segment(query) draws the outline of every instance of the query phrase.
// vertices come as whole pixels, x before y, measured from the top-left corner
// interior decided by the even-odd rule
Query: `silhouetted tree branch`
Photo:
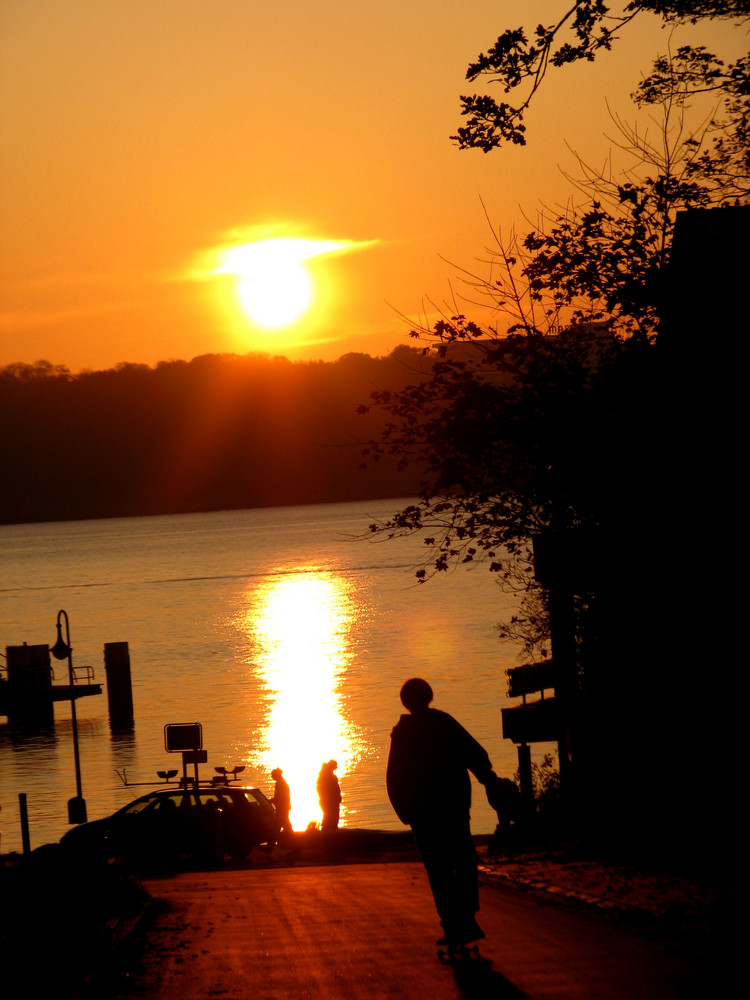
[[[461,148],[476,148],[488,152],[506,143],[526,145],[525,113],[550,69],[581,61],[593,61],[601,50],[609,50],[633,20],[645,13],[655,14],[666,23],[695,22],[716,18],[742,20],[750,17],[750,0],[637,0],[614,9],[600,0],[578,0],[565,9],[556,23],[548,26],[540,24],[530,33],[523,27],[505,30],[490,49],[480,55],[467,69],[466,78],[473,82],[482,77],[500,86],[505,94],[520,88],[523,95],[516,105],[497,100],[488,94],[461,96],[461,115],[468,120],[452,138]],[[702,86],[720,92],[732,78],[747,79],[747,68],[741,60],[722,73],[702,77]],[[701,60],[710,54],[697,49],[695,56],[684,61],[686,83],[692,79]]]

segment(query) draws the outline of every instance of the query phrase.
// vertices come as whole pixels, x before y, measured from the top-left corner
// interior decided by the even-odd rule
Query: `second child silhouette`
[[[342,797],[339,782],[335,772],[338,766],[336,760],[331,760],[322,765],[316,783],[316,787],[322,812],[322,822],[321,827],[324,832],[338,829],[340,814],[340,805]]]

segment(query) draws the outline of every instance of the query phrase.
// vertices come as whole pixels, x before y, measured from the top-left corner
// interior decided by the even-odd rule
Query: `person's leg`
[[[459,933],[461,917],[457,903],[456,880],[450,841],[442,827],[431,824],[420,824],[413,827],[417,846],[426,871],[438,915],[441,922],[446,940],[456,940]]]
[[[474,914],[479,910],[478,881],[478,859],[473,839],[471,835],[469,819],[467,814],[465,821],[455,827],[452,853],[456,882],[457,906],[461,915],[460,919],[470,927],[474,922]]]

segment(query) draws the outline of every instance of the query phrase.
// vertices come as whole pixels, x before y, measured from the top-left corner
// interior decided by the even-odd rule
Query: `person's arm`
[[[462,762],[481,784],[486,786],[494,784],[496,777],[488,754],[478,741],[459,723],[451,716],[446,715],[446,719],[450,720],[449,724],[453,730],[452,738],[459,748],[459,754]]]

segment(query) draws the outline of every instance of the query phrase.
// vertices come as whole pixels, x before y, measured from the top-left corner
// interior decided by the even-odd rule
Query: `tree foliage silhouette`
[[[529,540],[541,531],[597,524],[620,485],[619,459],[609,468],[612,449],[643,454],[650,450],[647,410],[660,404],[652,398],[656,348],[667,289],[667,269],[676,214],[681,210],[746,203],[750,190],[750,57],[728,66],[702,48],[682,47],[672,56],[659,57],[634,94],[635,104],[659,112],[655,137],[613,115],[618,151],[630,161],[624,170],[593,169],[579,158],[573,198],[561,212],[541,212],[538,224],[522,236],[493,233],[486,275],[463,271],[472,303],[491,307],[495,324],[479,324],[459,311],[413,333],[434,360],[431,378],[397,392],[374,393],[369,404],[389,414],[383,437],[368,448],[368,458],[397,457],[404,467],[415,458],[428,470],[419,501],[372,531],[388,533],[424,530],[433,572],[486,555],[490,569],[518,581],[518,565],[500,564],[500,549],[530,566]],[[615,19],[602,2],[574,3],[554,28],[537,30],[539,46],[525,49],[524,31],[505,32],[493,53],[472,66],[468,75],[501,74],[507,90],[530,81],[533,93],[550,67],[593,56],[599,48],[608,47],[633,18],[649,10],[669,21],[745,15],[750,9],[746,3],[675,2],[632,3]],[[709,117],[690,118],[692,103],[707,91],[721,96]],[[629,400],[640,395],[644,402],[636,413]],[[576,45],[564,40],[564,31],[574,31]],[[430,575],[427,565],[419,570],[420,580]]]
[[[481,77],[499,85],[503,92],[520,91],[520,103],[497,102],[490,94],[477,94],[461,97],[462,114],[468,121],[453,138],[461,148],[476,148],[488,152],[506,143],[525,145],[527,140],[524,115],[550,70],[581,61],[593,62],[601,51],[608,50],[627,33],[628,26],[637,18],[647,14],[655,15],[668,24],[720,19],[742,21],[750,17],[750,3],[746,0],[633,0],[614,9],[600,0],[579,0],[571,4],[561,4],[561,14],[556,24],[536,26],[531,33],[522,27],[505,30],[485,53],[481,53],[467,69],[466,78],[472,83]],[[747,64],[745,59],[726,67],[703,49],[686,47],[681,61],[672,66],[681,73],[684,84],[697,90],[731,94],[738,86],[747,95]],[[708,74],[699,68],[702,62],[713,64]]]

